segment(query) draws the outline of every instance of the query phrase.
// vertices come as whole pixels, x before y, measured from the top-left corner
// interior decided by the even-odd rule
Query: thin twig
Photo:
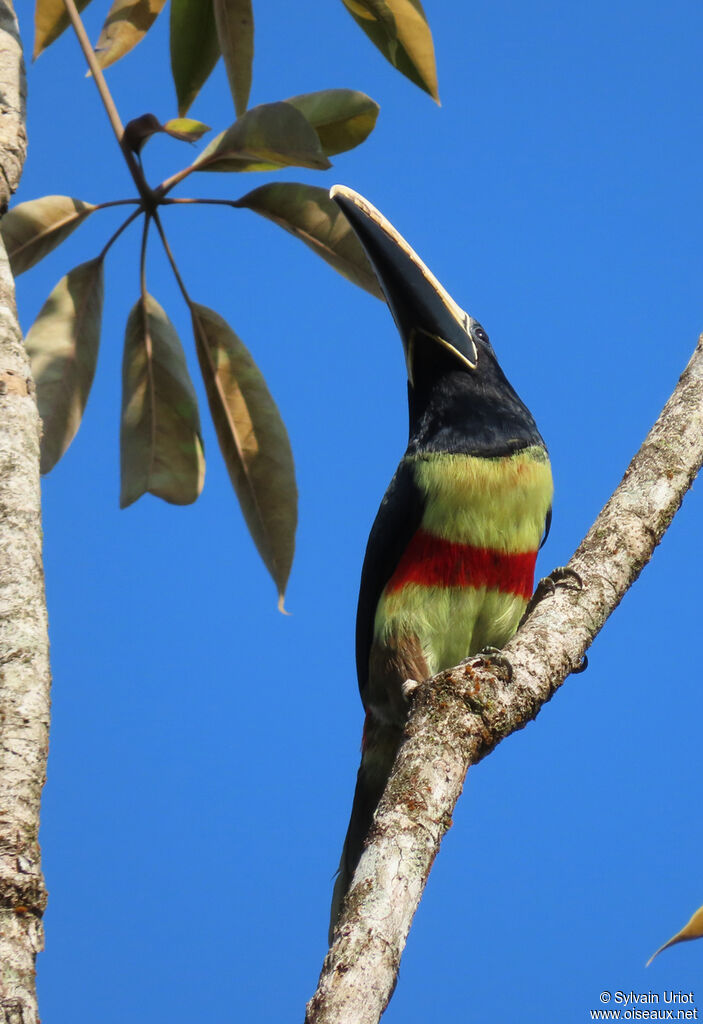
[[[117,109],[97,60],[74,0],[64,0],[65,7],[101,97],[105,109],[118,142],[121,146],[124,129]]]
[[[154,211],[153,218],[160,236],[166,254],[170,264],[180,290],[189,309],[192,313],[193,304],[190,298],[183,280],[181,276],[169,244],[158,213]]]
[[[90,42],[74,0],[63,0],[68,15],[92,75],[128,168],[146,208],[152,207],[154,202],[154,194],[147,182],[144,175],[131,150],[124,142],[124,129],[120,116]]]
[[[96,203],[95,210],[101,210],[124,205],[140,205],[140,200],[135,197],[132,198],[127,198],[119,200],[108,201],[97,204]]]
[[[178,184],[193,172],[198,169],[193,163],[163,181],[154,191],[161,199]]]
[[[149,229],[150,225],[150,214],[145,214],[140,251],[140,291],[142,302],[145,306],[147,297],[146,278],[146,255]]]
[[[104,258],[110,248],[128,226],[139,216],[144,212],[140,203],[138,210],[137,208],[120,226],[107,241],[100,254],[99,258]]]
[[[217,205],[224,205],[239,209],[239,200],[231,200],[208,198],[165,198],[160,201],[160,205],[186,205],[190,204]]]

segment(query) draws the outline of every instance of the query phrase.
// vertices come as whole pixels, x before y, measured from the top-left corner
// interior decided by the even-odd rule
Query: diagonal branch
[[[505,649],[514,670],[509,682],[477,658],[435,677],[417,688],[403,743],[335,931],[334,942],[324,962],[317,991],[307,1007],[307,1024],[376,1024],[392,994],[406,938],[443,835],[447,831],[469,767],[483,758],[506,736],[528,724],[561,685],[567,674],[578,666],[585,651],[651,557],[703,462],[703,334],[680,381],[616,490],[568,564],[582,579],[583,589],[557,588],[553,596],[541,601]]]

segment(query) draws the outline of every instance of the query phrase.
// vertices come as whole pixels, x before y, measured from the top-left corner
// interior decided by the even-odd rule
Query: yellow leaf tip
[[[288,612],[284,606],[285,596],[283,593],[280,593],[277,605],[277,608],[280,613],[286,616],[290,616],[291,613]]]

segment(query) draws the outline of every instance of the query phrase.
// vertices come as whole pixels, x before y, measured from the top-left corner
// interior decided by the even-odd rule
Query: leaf
[[[164,127],[153,113],[147,113],[129,121],[123,130],[123,144],[138,155],[145,144],[154,134],[164,132]]]
[[[93,380],[98,355],[103,297],[103,259],[97,258],[77,266],[59,281],[44,304],[25,341],[37,390],[37,401],[43,428],[41,443],[41,474],[48,474],[69,447],[79,427]]]
[[[90,203],[63,195],[50,195],[19,204],[6,214],[0,223],[0,229],[14,276],[19,275],[36,264],[71,234],[97,207]]]
[[[36,0],[34,20],[35,28],[35,35],[33,56],[34,60],[52,43],[60,36],[70,23],[63,0]],[[88,4],[91,0],[76,0],[76,7],[80,13]]]
[[[352,17],[391,64],[439,103],[434,48],[431,32],[420,0],[342,0]]]
[[[148,113],[130,121],[124,128],[123,143],[131,149],[134,153],[139,154],[147,141],[156,133],[164,133],[179,140],[194,143],[205,133],[210,130],[208,126],[201,122],[188,118],[174,118],[162,125],[154,114]]]
[[[348,89],[330,89],[291,97],[285,101],[301,112],[316,131],[323,151],[327,157],[347,151],[357,146],[365,140],[374,128],[379,110],[379,105],[364,93]]]
[[[172,324],[157,301],[147,294],[145,301],[140,298],[130,312],[126,326],[123,371],[121,438],[121,486],[120,507],[125,508],[147,492],[175,504],[189,504],[195,501],[202,488],[205,467],[196,395],[188,371],[181,343]]]
[[[278,588],[279,608],[283,609],[283,597],[293,558],[297,517],[297,491],[292,453],[286,429],[261,373],[243,343],[219,315],[206,307],[193,303],[191,309],[197,351],[210,409],[225,462],[251,535]]]
[[[654,959],[665,949],[677,943],[703,937],[703,905],[693,915],[684,927],[657,950],[650,958],[645,966],[649,966]]]
[[[249,209],[271,220],[301,240],[346,278],[382,300],[384,297],[374,273],[358,239],[338,205],[330,199],[327,189],[296,183],[275,183],[261,186],[236,201],[235,206]]]
[[[102,28],[95,49],[98,64],[103,69],[113,64],[130,51],[142,40],[163,8],[166,0],[114,0]]]
[[[174,118],[164,123],[162,127],[164,132],[173,138],[192,143],[196,142],[206,133],[211,130],[209,126],[199,121],[189,118]]]
[[[215,19],[220,49],[223,56],[237,116],[241,116],[246,111],[251,87],[253,58],[254,54],[254,20],[251,0],[213,0]]]
[[[170,46],[172,74],[176,90],[179,116],[185,115],[216,64],[220,53],[212,2],[204,0],[171,0],[170,27]]]
[[[302,114],[287,102],[277,102],[253,107],[210,143],[193,165],[194,169],[204,171],[260,171],[294,165],[323,170],[331,166],[321,148],[317,134]]]

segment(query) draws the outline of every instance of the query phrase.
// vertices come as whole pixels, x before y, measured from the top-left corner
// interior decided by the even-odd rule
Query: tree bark
[[[13,278],[4,247],[0,246],[0,1024],[38,1024],[35,988],[35,959],[43,943],[42,916],[46,902],[38,841],[40,797],[44,781],[48,742],[50,681],[47,622],[42,563],[39,469],[40,424],[30,371],[17,318]],[[3,213],[20,177],[26,149],[25,116],[25,75],[16,17],[10,0],[0,0],[0,209]]]
[[[512,667],[512,674],[477,657],[420,685],[413,693],[407,732],[336,928],[333,944],[324,962],[318,988],[307,1008],[307,1024],[376,1024],[392,994],[407,934],[443,835],[451,825],[451,817],[468,769],[492,750],[500,740],[532,720],[569,674],[579,666],[582,655],[651,557],[703,462],[703,336],[669,401],[612,496],[569,563],[582,585],[567,580],[539,602],[504,651]]]

